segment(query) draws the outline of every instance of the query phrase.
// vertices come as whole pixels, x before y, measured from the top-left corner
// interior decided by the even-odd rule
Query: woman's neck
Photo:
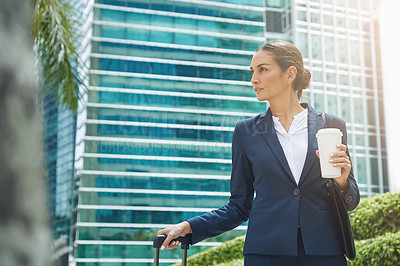
[[[277,101],[270,101],[270,108],[272,115],[286,120],[303,111],[304,109],[300,104],[296,96],[293,97],[289,97],[283,100]]]
[[[287,132],[289,132],[290,127],[294,119],[294,116],[299,113],[303,111],[304,109],[300,104],[297,98],[289,97],[281,101],[270,101],[270,108],[272,115],[279,118],[279,121]]]

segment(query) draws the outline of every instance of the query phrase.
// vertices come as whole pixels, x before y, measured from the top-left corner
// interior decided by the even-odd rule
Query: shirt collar
[[[308,108],[305,108],[304,110],[297,114],[293,116],[294,119],[289,130],[289,133],[293,134],[297,132],[297,131],[307,127]],[[272,116],[274,122],[275,128],[278,132],[283,133],[287,133],[285,129],[284,129],[282,125],[279,121],[279,117]]]
[[[305,118],[307,118],[308,114],[308,108],[304,108],[304,110],[297,114],[293,116],[295,122],[297,120],[299,121]],[[272,114],[272,117],[274,122],[279,122],[279,117],[273,116]]]

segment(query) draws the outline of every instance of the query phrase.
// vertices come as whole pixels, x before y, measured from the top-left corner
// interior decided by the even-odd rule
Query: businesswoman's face
[[[258,100],[263,101],[267,100],[270,101],[275,98],[281,96],[285,95],[293,91],[290,81],[288,78],[288,71],[283,72],[279,66],[274,59],[274,54],[268,51],[260,50],[253,56],[250,68],[252,75],[251,82],[255,91]]]

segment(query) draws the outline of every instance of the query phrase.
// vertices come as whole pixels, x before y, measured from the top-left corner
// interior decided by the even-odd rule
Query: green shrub
[[[215,265],[218,266],[242,266],[244,265],[244,261],[243,258],[239,258],[241,259],[238,259],[222,263]]]
[[[374,238],[363,240],[356,241],[356,245],[357,255],[355,261],[349,261],[349,266],[389,266],[400,265],[400,231],[395,233],[387,233],[381,236]]]
[[[359,240],[371,238],[390,232],[396,232],[400,230],[400,193],[386,193],[382,194],[376,195],[366,199],[362,199],[358,207],[353,212],[349,212],[350,219],[352,226],[354,238]]]
[[[243,259],[243,253],[244,240],[245,236],[243,235],[235,238],[229,241],[225,242],[220,246],[211,248],[207,250],[193,255],[188,258],[187,264],[193,266],[201,266],[214,265],[225,262],[229,262],[235,259],[239,259],[239,258]],[[179,264],[173,264],[176,265],[181,265]]]

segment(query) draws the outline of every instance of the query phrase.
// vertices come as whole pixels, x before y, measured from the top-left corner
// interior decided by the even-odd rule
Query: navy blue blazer
[[[295,181],[275,131],[271,113],[269,109],[256,117],[237,123],[233,134],[232,151],[231,196],[228,203],[221,208],[188,220],[192,229],[192,240],[193,244],[235,228],[249,219],[248,227],[243,254],[256,254],[297,256],[297,243],[298,229],[300,227],[306,255],[342,255],[344,248],[339,234],[334,223],[334,218],[329,208],[326,187],[328,180],[321,177],[319,160],[315,153],[317,146],[316,134],[319,129],[324,128],[325,123],[321,113],[314,110],[306,104],[301,104],[309,109],[308,116],[308,149],[304,166],[298,185]],[[359,202],[360,197],[358,187],[351,170],[349,175],[350,187],[348,191],[342,193],[349,210],[353,210]],[[342,143],[347,145],[347,134],[345,122],[339,118],[333,117],[330,127],[338,127],[343,133]]]

